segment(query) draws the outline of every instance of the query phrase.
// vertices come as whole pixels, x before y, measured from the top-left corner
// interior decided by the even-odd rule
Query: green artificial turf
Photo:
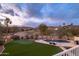
[[[3,53],[4,55],[13,56],[50,56],[55,54],[61,51],[62,51],[59,47],[47,45],[45,44],[43,44],[37,43],[30,41],[13,41],[5,45],[5,49]],[[22,43],[24,42],[24,44]],[[25,45],[25,43],[26,43],[26,44]]]

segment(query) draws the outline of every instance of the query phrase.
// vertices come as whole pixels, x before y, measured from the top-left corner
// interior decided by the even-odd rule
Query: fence
[[[59,53],[53,56],[79,56],[79,45],[78,45],[74,47],[64,51]]]

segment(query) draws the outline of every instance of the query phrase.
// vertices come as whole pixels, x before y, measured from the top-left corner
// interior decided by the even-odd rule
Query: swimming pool
[[[69,41],[65,40],[46,40],[44,41],[50,42],[54,42],[65,43],[71,43]]]

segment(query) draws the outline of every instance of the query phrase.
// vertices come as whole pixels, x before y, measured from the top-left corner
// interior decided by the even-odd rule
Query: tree
[[[4,42],[7,42],[7,36],[9,31],[8,27],[10,26],[8,25],[12,23],[10,19],[6,17],[6,18],[4,22],[5,25],[7,30],[6,33],[6,41]]]
[[[71,26],[64,26],[60,28],[59,31],[59,37],[61,37],[65,36],[69,39],[73,40],[74,34],[73,35],[74,31],[74,27],[73,29]]]
[[[6,17],[5,22],[4,20],[4,24],[6,25],[7,28],[9,26],[7,25],[12,23],[10,19]]]
[[[0,21],[0,35],[2,31],[1,32],[2,28],[1,23]]]
[[[66,26],[66,23],[63,23],[63,26]]]
[[[2,39],[2,36],[4,32],[4,26],[3,28],[1,21],[0,23],[0,39]]]
[[[5,21],[4,22],[4,23],[7,28],[7,35],[9,30],[8,29],[8,27],[10,25],[7,25],[12,23],[12,21],[8,18],[6,17]]]
[[[3,32],[2,33],[3,29],[1,22],[0,23],[0,45],[3,45],[4,43],[3,38],[2,40],[2,36]]]
[[[47,35],[48,29],[48,27],[44,24],[40,24],[39,27],[39,29],[42,35]]]
[[[69,24],[72,26],[73,26],[73,23]]]
[[[4,45],[4,41],[2,40],[0,40],[0,45]]]

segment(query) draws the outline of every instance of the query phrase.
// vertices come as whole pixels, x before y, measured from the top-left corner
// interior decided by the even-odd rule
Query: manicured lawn
[[[13,41],[5,45],[5,49],[3,53],[4,53],[4,56],[6,52],[7,54],[5,55],[12,56],[50,56],[55,54],[61,51],[63,51],[58,47],[52,46],[44,44],[37,43],[30,41]]]

